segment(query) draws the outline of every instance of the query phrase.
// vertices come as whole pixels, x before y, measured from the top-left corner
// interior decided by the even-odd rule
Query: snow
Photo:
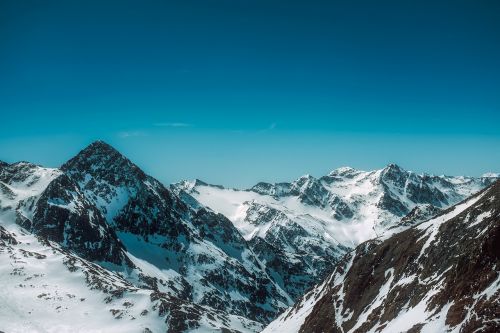
[[[308,231],[315,229],[321,232],[320,235],[326,235],[325,239],[335,244],[341,243],[350,246],[359,244],[361,242],[374,237],[373,224],[373,212],[366,210],[368,216],[362,221],[350,223],[339,221],[331,217],[331,213],[322,209],[301,203],[296,197],[288,197],[277,199],[267,195],[261,195],[257,193],[249,191],[240,191],[232,189],[222,189],[211,186],[202,186],[196,186],[196,192],[191,193],[198,201],[214,210],[228,217],[242,234],[247,241],[255,236],[264,237],[268,230],[272,227],[272,223],[256,226],[246,220],[249,207],[253,203],[276,209],[284,214],[291,221],[300,221],[300,226],[309,225]],[[280,221],[283,223],[288,223],[288,221]]]
[[[227,189],[197,181],[183,183],[183,188],[204,205],[228,217],[247,240],[257,237],[264,238],[269,230],[279,225],[295,222],[302,226],[306,226],[312,237],[320,238],[327,242],[353,247],[367,240],[383,235],[387,237],[402,229],[390,228],[402,218],[380,208],[378,203],[384,193],[389,193],[411,211],[417,204],[407,198],[407,187],[410,182],[421,185],[423,176],[401,170],[402,176],[407,177],[403,188],[399,188],[390,181],[381,181],[389,168],[369,172],[356,170],[349,167],[343,167],[332,171],[329,175],[318,180],[307,174],[289,185],[299,184],[300,191],[304,191],[316,180],[332,195],[341,199],[355,212],[352,218],[336,218],[331,207],[312,206],[304,203],[297,196],[289,195],[262,195],[250,190]],[[451,204],[460,201],[483,188],[484,184],[473,177],[425,176],[429,185],[445,194]],[[271,223],[255,225],[249,221],[260,218],[249,216],[249,208],[253,205],[262,205],[282,212],[289,220],[273,221]],[[284,186],[280,184],[276,184],[277,189]],[[442,182],[450,184],[445,186]]]
[[[489,299],[499,292],[500,288],[500,272],[496,272],[497,276],[495,280],[484,290],[480,293],[474,296],[474,299],[479,300],[483,298],[484,297],[487,299]]]
[[[480,177],[485,178],[500,178],[500,173],[487,172],[489,173],[485,173]]]
[[[99,268],[97,272],[101,271],[106,272],[100,277],[117,286],[126,288],[123,297],[109,298],[110,294],[101,291],[88,284],[87,273],[79,261],[86,262],[87,267],[94,265],[79,258],[76,263],[77,271],[71,271],[62,263],[69,258],[53,244],[54,248],[41,244],[35,236],[26,233],[15,224],[0,219],[0,225],[6,227],[9,232],[15,234],[20,245],[10,245],[11,249],[0,247],[0,327],[0,331],[16,333],[27,332],[93,332],[97,333],[118,332],[142,332],[146,327],[155,332],[163,332],[166,328],[165,318],[159,316],[150,299],[151,290],[134,287],[119,275]],[[203,316],[199,327],[191,332],[219,332],[221,327],[229,327],[244,332],[256,332],[261,330],[261,324],[236,315],[227,315],[226,319],[215,319],[211,317]],[[161,269],[145,260],[127,254],[142,273],[171,282],[181,290],[181,285],[177,280],[181,278],[178,273],[170,269]],[[231,291],[231,297],[240,300],[247,300],[236,291]],[[131,236],[122,235],[129,245],[134,245]],[[35,253],[44,256],[39,259],[24,253]],[[176,293],[164,288],[159,284],[160,290],[172,294]],[[161,239],[153,239],[154,242],[161,242]],[[145,316],[143,310],[149,311]]]
[[[149,293],[138,292],[127,295],[123,298],[106,303],[104,299],[107,295],[99,291],[90,289],[87,285],[84,271],[70,272],[63,262],[65,255],[40,244],[36,238],[10,225],[9,231],[14,232],[21,243],[13,247],[12,253],[0,250],[0,279],[2,287],[0,291],[0,331],[12,332],[140,332],[146,327],[156,330],[164,326],[160,319],[149,318],[146,322],[140,315],[140,311],[149,303]],[[135,304],[134,308],[127,309],[123,319],[119,320],[115,319],[111,313],[111,309],[123,309],[123,303],[128,301]],[[43,259],[23,255],[23,251],[38,253],[47,257]],[[2,219],[0,225],[7,225]]]
[[[468,226],[468,228],[470,228],[479,224],[486,218],[488,218],[491,216],[492,212],[493,211],[487,211],[480,214],[476,217],[474,222],[470,223]]]
[[[418,240],[422,239],[427,238],[422,248],[417,260],[422,257],[429,246],[434,243],[439,232],[440,226],[447,221],[457,216],[478,201],[485,193],[483,193],[455,206],[454,206],[452,210],[445,214],[440,215],[432,219],[417,226],[417,228],[424,231],[423,236]]]
[[[27,173],[27,177],[21,181],[13,181],[8,184],[0,181],[0,217],[13,212],[13,209],[17,209],[18,212],[26,217],[26,218],[31,219],[33,214],[32,208],[40,195],[46,188],[50,182],[62,174],[60,170],[52,168],[46,168],[29,164],[23,162],[15,164],[21,167],[24,166],[29,168],[29,171],[22,171],[23,175]],[[2,186],[3,186],[13,195],[2,195]],[[5,218],[4,221],[8,222],[13,219]],[[20,204],[24,202],[26,204]]]
[[[410,308],[407,303],[394,319],[388,322],[382,324],[386,325],[383,329],[383,333],[397,333],[406,331],[418,324],[425,324],[420,332],[426,332],[430,333],[437,332],[445,332],[447,328],[445,324],[446,316],[447,313],[452,304],[447,304],[437,313],[433,313],[433,311],[428,309],[428,304],[432,297],[438,293],[442,286],[439,281],[434,286],[418,304]],[[382,323],[377,323],[369,332],[376,332]],[[382,290],[378,295],[386,295],[390,290]],[[352,328],[349,332],[353,332]]]
[[[377,296],[367,308],[358,316],[356,324],[348,332],[355,332],[361,325],[365,323],[374,310],[381,306],[388,295],[391,288],[392,283],[394,279],[394,269],[392,268],[385,271],[385,278],[387,279],[384,283],[380,288]]]
[[[104,188],[103,187],[111,189],[110,193],[105,195],[94,197],[92,190],[85,190],[85,196],[91,200],[98,207],[99,207],[105,218],[108,223],[112,225],[114,217],[119,213],[128,202],[131,197],[135,195],[134,189],[129,188],[122,186],[112,186],[103,180],[102,182],[96,185],[100,188]],[[85,183],[79,184],[80,188],[84,188]]]
[[[299,332],[299,331],[305,320],[311,313],[318,300],[320,299],[326,290],[326,287],[333,283],[332,290],[336,286],[342,284],[341,294],[343,291],[343,283],[346,275],[352,265],[354,258],[354,254],[351,254],[349,263],[346,266],[343,274],[339,274],[338,272],[334,272],[331,276],[315,287],[300,299],[300,301],[287,310],[265,328],[261,333],[280,333],[285,332],[290,333]],[[336,318],[339,320],[348,320],[348,318],[342,317],[342,307],[334,309],[336,310]]]

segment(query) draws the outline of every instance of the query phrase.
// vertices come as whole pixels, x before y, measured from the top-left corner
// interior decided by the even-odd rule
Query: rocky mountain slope
[[[388,235],[430,218],[442,210],[466,198],[492,183],[499,175],[489,174],[479,178],[420,175],[404,170],[393,163],[383,169],[367,172],[345,167],[334,170],[326,176],[319,178],[306,175],[290,183],[260,183],[247,190],[226,189],[221,186],[210,185],[201,181],[186,181],[173,185],[178,191],[183,191],[196,198],[199,202],[228,217],[243,235],[259,258],[266,266],[268,272],[289,295],[295,299],[324,278],[339,259],[352,248],[365,241],[383,235]]]
[[[499,332],[500,325],[500,180],[489,188],[444,211],[432,219],[389,237],[383,237],[363,243],[343,258],[329,277],[311,290],[265,329],[262,333],[281,332],[435,332]]]
[[[118,275],[131,287],[149,294],[150,303],[161,299],[162,305],[156,308],[156,315],[165,317],[163,321],[166,332],[177,332],[213,324],[213,330],[223,327],[255,332],[272,319],[292,301],[266,272],[263,265],[231,222],[222,215],[205,208],[192,198],[180,197],[144,172],[105,142],[95,142],[83,150],[59,169],[47,169],[27,163],[2,164],[0,170],[0,218],[7,234],[25,233],[41,239],[43,244],[53,245],[81,261],[92,262],[110,274]],[[195,303],[199,310],[192,310]]]

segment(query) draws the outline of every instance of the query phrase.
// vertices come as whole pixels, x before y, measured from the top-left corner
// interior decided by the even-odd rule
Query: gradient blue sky
[[[230,186],[249,186],[261,180],[272,181],[290,180],[306,173],[319,176],[336,167],[347,165],[363,169],[380,168],[392,161],[417,172],[478,175],[488,171],[500,171],[500,1],[456,1],[252,1],[248,0],[200,1],[5,1],[0,2],[0,161],[27,160],[49,166],[58,166],[93,140],[102,139],[112,144],[149,173],[167,183],[194,177]]]

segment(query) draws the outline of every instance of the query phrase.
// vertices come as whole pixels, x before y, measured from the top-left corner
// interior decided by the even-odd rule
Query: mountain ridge
[[[437,176],[412,173],[392,163],[381,170],[363,171],[348,167],[335,168],[328,175],[317,178],[310,175],[305,175],[292,182],[267,183],[261,182],[248,189],[240,190],[211,185],[202,181],[185,181],[172,185],[180,191],[184,191],[215,211],[227,216],[250,243],[262,261],[267,263],[269,274],[277,276],[281,286],[293,297],[297,297],[329,273],[329,268],[346,252],[362,242],[380,235],[395,233],[424,220],[471,195],[494,181],[494,176],[485,178]]]
[[[300,300],[266,328],[262,333],[281,332],[358,332],[379,331],[388,332],[399,331],[494,332],[500,327],[497,320],[500,309],[500,273],[497,268],[500,263],[500,254],[498,245],[500,241],[500,179],[494,184],[430,219],[393,236],[367,241],[345,256],[330,276],[306,294]]]

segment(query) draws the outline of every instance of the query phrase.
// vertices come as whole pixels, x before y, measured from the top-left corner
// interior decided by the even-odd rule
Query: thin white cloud
[[[155,123],[154,126],[159,127],[179,127],[177,128],[184,127],[191,127],[195,126],[193,124],[178,122],[161,122],[159,123]]]
[[[258,133],[264,133],[272,131],[276,129],[277,125],[275,122],[273,123],[272,123],[266,128],[259,130]]]
[[[147,133],[143,131],[121,131],[123,132],[119,132],[118,135],[121,138],[140,137],[148,136],[147,135]]]

